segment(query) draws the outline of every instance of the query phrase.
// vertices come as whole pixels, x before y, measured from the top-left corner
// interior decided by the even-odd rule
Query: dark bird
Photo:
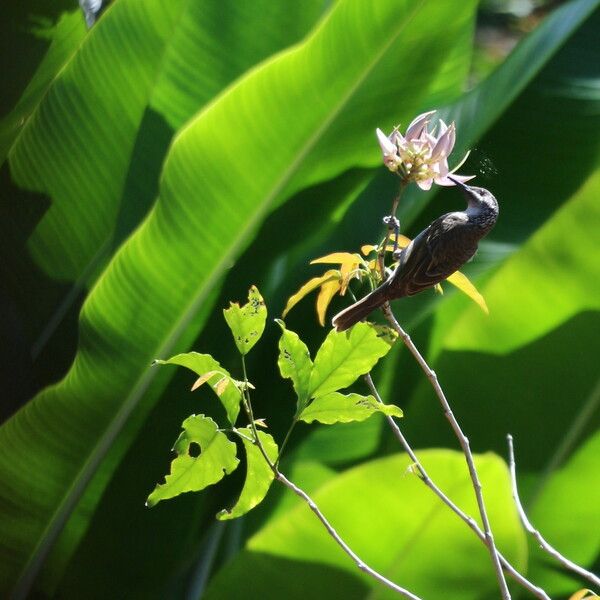
[[[397,254],[399,264],[388,279],[375,290],[334,317],[332,323],[337,331],[344,331],[389,301],[407,296],[411,296],[433,286],[447,278],[473,257],[477,250],[478,243],[495,225],[499,212],[498,202],[492,194],[484,188],[470,186],[453,179],[462,190],[467,200],[467,210],[446,213],[434,221]]]

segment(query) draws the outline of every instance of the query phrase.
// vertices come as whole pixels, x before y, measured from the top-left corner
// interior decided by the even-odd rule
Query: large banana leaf
[[[55,278],[64,279],[91,278],[109,248],[121,203],[134,204],[151,200],[123,193],[135,143],[143,125],[150,126],[143,118],[148,109],[159,115],[159,124],[154,124],[154,145],[163,137],[163,154],[174,131],[234,79],[254,64],[299,39],[313,23],[321,8],[321,1],[311,0],[288,7],[272,2],[227,2],[176,0],[166,3],[153,0],[129,0],[112,4],[85,38],[77,52],[71,53],[30,117],[18,107],[7,121],[29,117],[10,150],[11,171],[18,185],[51,196],[52,204],[29,241],[29,249],[42,269]],[[62,25],[56,32],[55,47],[71,47],[72,30]],[[54,65],[55,59],[41,66],[37,78],[44,82]],[[79,11],[67,21],[83,19]],[[137,172],[136,176],[148,178],[150,174]]]
[[[379,160],[370,140],[374,126],[414,113],[419,105],[456,88],[456,82],[463,76],[473,5],[467,2],[458,9],[454,3],[369,2],[350,0],[336,4],[329,16],[305,43],[276,57],[247,76],[183,128],[173,142],[162,175],[159,200],[147,220],[125,244],[98,281],[83,307],[80,324],[81,342],[73,367],[62,382],[44,391],[0,429],[0,444],[11,452],[3,452],[0,465],[2,482],[2,579],[9,587],[20,570],[19,593],[28,589],[51,545],[107,454],[112,449],[100,473],[60,542],[65,555],[77,540],[110,470],[161,387],[160,383],[149,389],[156,373],[148,368],[150,360],[187,347],[211,309],[211,294],[222,275],[251,238],[262,219],[291,192],[317,179],[337,174],[356,164],[358,151],[368,165]],[[148,28],[148,53],[157,52],[173,26],[175,3],[151,9],[135,1],[115,3],[89,36],[117,44],[110,50],[132,54],[120,35],[132,22]],[[34,185],[37,173],[58,173],[57,189],[69,190],[71,203],[76,199],[68,183],[80,171],[73,155],[53,147],[52,137],[38,147],[42,152],[36,161],[24,148],[35,140],[33,125],[24,129],[11,157],[13,168]],[[88,78],[84,67],[99,59],[90,41],[87,54],[82,47],[77,68],[65,69],[72,90]],[[134,117],[106,143],[106,150],[124,158],[129,143],[122,135],[136,123]],[[72,216],[68,222],[81,240],[94,235]],[[96,168],[100,179],[92,186],[115,192],[106,171]],[[77,114],[81,134],[87,130],[85,120],[95,116],[85,111]],[[94,216],[105,225],[110,223],[110,210]],[[131,64],[114,74],[117,79],[127,79]],[[318,174],[307,172],[316,156],[320,160]],[[99,128],[106,133],[115,130],[100,119]],[[33,116],[31,123],[43,117],[42,111]],[[133,96],[145,95],[142,85]],[[32,173],[23,167],[31,159]],[[47,109],[60,109],[57,101]],[[117,437],[127,424],[125,436]]]

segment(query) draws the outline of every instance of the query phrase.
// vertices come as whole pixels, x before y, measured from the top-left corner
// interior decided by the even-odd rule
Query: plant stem
[[[294,416],[291,424],[288,430],[280,447],[278,456],[274,466],[278,466],[284,450],[290,438],[291,434],[295,427],[298,421],[297,416]]]
[[[343,540],[312,499],[304,491],[289,480],[279,471],[277,464],[281,455],[281,449],[275,464],[270,460],[259,438],[254,419],[248,385],[244,385],[243,403],[254,438],[254,442],[258,447],[267,463],[273,472],[276,480],[283,484],[301,498],[306,501],[309,507],[325,527],[329,534],[336,542],[352,559],[360,570],[366,573],[387,587],[411,600],[421,600],[419,597],[388,579],[370,567],[359,558]],[[248,383],[244,354],[242,356],[242,364],[244,383]],[[282,449],[290,435],[296,420],[295,418],[282,445]]]
[[[486,544],[486,538],[484,533],[473,518],[468,515],[457,506],[435,483],[430,477],[402,432],[398,425],[391,416],[385,416],[395,436],[403,447],[419,473],[420,480],[436,494],[441,500],[445,504],[469,526],[483,543]],[[550,600],[550,597],[540,588],[531,582],[518,572],[502,554],[498,552],[501,564],[508,574],[523,587],[542,600]],[[370,374],[366,374],[364,378],[371,392],[379,403],[383,402],[375,385]]]
[[[513,441],[512,435],[507,436],[509,459],[509,465],[511,480],[513,498],[521,521],[524,527],[536,540],[542,549],[554,558],[563,566],[589,581],[600,590],[600,578],[591,572],[578,565],[565,557],[542,537],[541,533],[532,524],[529,520],[522,505],[519,495],[517,483],[516,470]]]
[[[377,258],[382,279],[382,281],[385,280],[385,257],[387,245],[389,241],[391,231],[394,229],[393,224],[399,203],[402,195],[406,186],[406,184],[401,180],[399,191],[395,198],[393,199],[391,211],[390,215],[391,219],[386,230],[386,234],[382,245],[379,250]],[[396,237],[395,246],[396,246],[397,239]]]
[[[264,448],[260,440],[256,426],[249,392],[247,373],[245,361],[245,357],[242,353],[241,358],[243,372],[244,382],[243,404],[254,437],[255,443],[261,452],[267,463],[272,469],[275,469],[275,465],[271,461]]]
[[[343,550],[355,563],[358,568],[372,577],[379,582],[401,595],[412,600],[420,600],[419,597],[388,579],[370,567],[360,559],[356,553],[346,544],[309,495],[297,486],[275,468],[275,475],[278,481],[284,485],[305,501],[316,516],[324,526],[330,535]]]
[[[436,374],[430,367],[409,336],[400,325],[393,314],[390,306],[387,302],[382,308],[384,315],[390,324],[398,333],[406,346],[412,354],[429,380],[442,406],[443,411],[455,434],[464,453],[474,490],[483,527],[486,542],[492,561],[503,600],[510,600],[511,596],[509,592],[497,549],[494,540],[482,493],[482,487],[475,466],[468,438],[464,434],[452,411],[450,406],[440,385]]]

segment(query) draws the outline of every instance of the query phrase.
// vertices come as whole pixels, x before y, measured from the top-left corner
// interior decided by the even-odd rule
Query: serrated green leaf
[[[218,430],[217,424],[210,418],[203,415],[192,415],[183,422],[182,426],[184,430],[180,435],[173,448],[177,455],[171,464],[170,474],[166,476],[164,484],[158,484],[148,498],[147,506],[152,507],[162,500],[172,498],[182,493],[193,491],[199,491],[219,481],[227,474],[231,473],[238,465],[239,461],[236,456],[236,445],[228,439],[226,435]],[[200,453],[197,457],[190,454],[190,446],[194,443],[200,445]]]
[[[365,420],[377,411],[390,416],[402,417],[403,413],[398,406],[381,404],[372,396],[365,396],[353,393],[346,395],[337,392],[333,392],[317,398],[301,412],[299,419],[308,423],[315,421],[325,424],[342,423]]]
[[[176,355],[166,360],[156,360],[155,363],[164,365],[168,364],[186,367],[201,377],[212,371],[217,371],[232,381],[230,374],[221,366],[219,362],[210,355],[196,352],[189,352]],[[238,416],[242,397],[241,393],[237,385],[230,385],[220,388],[218,383],[222,380],[214,378],[213,382],[207,380],[210,386],[216,394],[226,411],[228,419],[233,426]]]
[[[248,303],[240,307],[239,303],[230,303],[230,308],[223,310],[224,317],[232,333],[236,345],[240,354],[246,355],[261,337],[265,327],[267,315],[267,310],[263,299],[256,287],[252,286],[249,291],[248,298]]]
[[[247,470],[246,479],[242,491],[234,507],[220,511],[217,515],[217,520],[227,520],[237,518],[247,513],[261,502],[265,497],[274,478],[274,474],[257,445],[250,441],[253,437],[253,433],[250,427],[237,430],[243,434],[241,437],[246,453]],[[272,436],[262,431],[258,431],[258,436],[265,451],[270,460],[274,463],[278,455],[278,447]]]
[[[282,334],[279,341],[279,347],[278,366],[282,377],[291,379],[296,394],[298,399],[298,411],[305,405],[309,397],[309,383],[313,365],[308,348],[295,332],[287,330],[283,321],[277,320],[278,324],[282,327]]]
[[[380,337],[377,329],[368,323],[357,323],[350,331],[341,332],[331,331],[317,352],[310,378],[309,387],[309,397],[319,397],[349,386],[361,375],[368,373],[381,357],[385,356],[390,348],[389,343]]]

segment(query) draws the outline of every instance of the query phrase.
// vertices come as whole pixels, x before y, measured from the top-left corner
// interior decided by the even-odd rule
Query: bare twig
[[[444,504],[445,504],[467,524],[484,544],[486,544],[486,538],[484,533],[473,518],[468,515],[457,506],[435,483],[430,477],[398,425],[391,416],[385,416],[395,436],[405,450],[419,474],[419,479],[437,495]],[[518,583],[525,589],[541,600],[551,600],[545,591],[534,584],[527,579],[515,569],[509,561],[498,551],[500,561],[505,571]],[[375,385],[370,374],[366,374],[365,380],[371,392],[379,403],[383,402]]]
[[[522,505],[519,495],[517,483],[515,458],[514,453],[513,437],[509,434],[507,437],[509,457],[509,464],[512,487],[512,494],[521,521],[524,527],[536,540],[541,548],[558,561],[561,565],[587,580],[600,589],[600,578],[591,572],[578,565],[565,557],[542,537],[541,533],[532,524],[529,520]]]
[[[383,312],[391,326],[396,330],[406,346],[413,355],[430,382],[442,406],[444,413],[457,437],[464,454],[475,493],[486,542],[493,564],[503,600],[510,600],[511,596],[509,592],[497,549],[494,540],[482,493],[482,487],[478,477],[468,439],[464,434],[454,415],[442,389],[435,373],[429,366],[409,336],[399,324],[392,312],[388,302],[382,308]]]
[[[306,502],[312,511],[322,523],[329,534],[342,549],[355,563],[358,568],[369,575],[382,584],[401,595],[412,600],[421,600],[419,597],[388,579],[362,561],[354,551],[346,544],[309,495],[283,475],[279,470],[277,465],[281,452],[275,463],[271,461],[259,438],[255,423],[248,385],[245,385],[242,403],[251,427],[254,439],[253,441],[262,453],[263,457],[273,472],[276,480],[287,487]],[[242,360],[244,383],[248,383],[245,361],[242,354]]]
[[[277,480],[287,487],[306,502],[309,507],[321,522],[335,541],[354,562],[359,569],[372,577],[387,587],[395,591],[405,597],[414,600],[420,600],[419,597],[388,579],[370,567],[359,558],[343,540],[334,528],[329,522],[309,495],[289,480],[281,473],[276,470],[276,476]]]

